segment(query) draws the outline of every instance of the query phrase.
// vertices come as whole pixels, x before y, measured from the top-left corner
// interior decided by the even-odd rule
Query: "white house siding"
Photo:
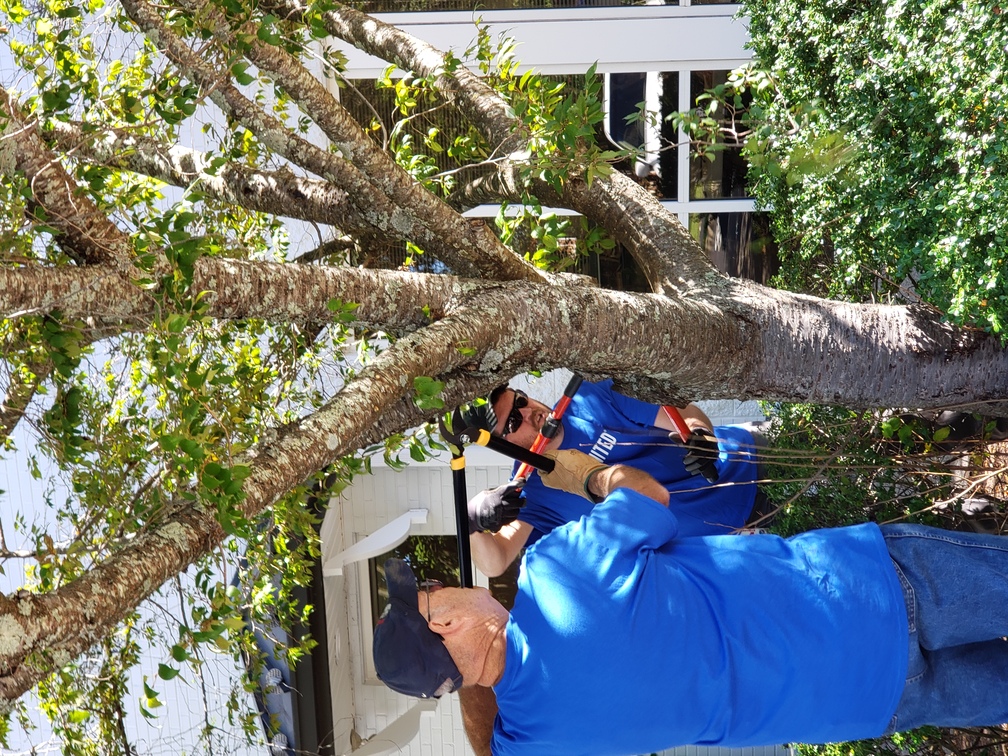
[[[546,74],[581,74],[594,64],[598,72],[624,72],[731,69],[746,63],[753,55],[744,47],[748,41],[748,20],[736,18],[737,5],[709,5],[683,7],[661,6],[504,10],[473,12],[453,11],[376,14],[377,18],[400,28],[442,50],[452,49],[460,58],[476,37],[475,19],[479,17],[486,26],[492,40],[507,36],[517,43],[515,54],[521,72],[531,68]],[[344,51],[348,59],[345,74],[348,78],[379,78],[389,64],[351,47]]]
[[[373,475],[357,477],[353,485],[332,501],[323,529],[323,561],[412,509],[428,509],[428,522],[411,532],[420,535],[453,535],[455,531],[452,474],[446,460],[425,464],[413,464],[398,473],[378,463]],[[327,578],[327,604],[332,607],[329,622],[346,631],[346,659],[330,668],[336,670],[343,690],[334,690],[334,719],[337,723],[337,751],[349,751],[350,737],[348,728],[341,731],[339,725],[352,719],[355,730],[362,739],[372,738],[417,705],[417,701],[393,692],[375,679],[370,669],[370,607],[367,597],[367,567],[365,561],[346,566],[343,577]],[[421,715],[420,734],[398,753],[420,756],[471,753],[462,728],[457,696],[440,701],[436,711]],[[467,451],[467,483],[470,494],[508,478],[511,467],[504,458],[483,449]],[[340,531],[339,523],[350,526]],[[477,582],[486,582],[478,575]]]

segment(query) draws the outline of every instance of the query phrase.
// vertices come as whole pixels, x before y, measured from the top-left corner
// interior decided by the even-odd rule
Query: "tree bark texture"
[[[948,407],[1003,409],[1008,390],[1008,355],[996,338],[981,331],[949,326],[926,308],[834,302],[751,285],[738,285],[740,296],[722,308],[719,301],[522,282],[489,282],[436,275],[203,258],[196,263],[194,289],[206,292],[207,316],[223,319],[259,318],[279,322],[327,322],[333,317],[326,304],[332,299],[357,303],[353,325],[426,335],[444,317],[464,318],[488,347],[469,361],[473,372],[511,375],[533,368],[569,367],[586,373],[622,376],[646,375],[673,394],[709,398],[755,398],[840,404],[853,408],[900,406],[924,409]],[[122,321],[137,329],[154,315],[154,299],[116,271],[105,267],[55,269],[0,269],[0,311],[7,317],[19,312],[60,311],[72,317],[103,322]],[[454,358],[432,371],[435,376],[458,367]]]

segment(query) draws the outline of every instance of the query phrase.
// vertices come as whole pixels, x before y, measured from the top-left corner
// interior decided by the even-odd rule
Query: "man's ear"
[[[457,631],[460,625],[454,611],[448,607],[444,607],[432,615],[428,624],[430,629],[434,632],[444,637],[452,634]]]

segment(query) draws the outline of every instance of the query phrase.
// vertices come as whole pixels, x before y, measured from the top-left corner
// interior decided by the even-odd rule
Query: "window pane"
[[[388,593],[384,573],[384,563],[391,558],[400,558],[408,563],[419,581],[428,580],[439,580],[446,586],[460,586],[457,546],[456,536],[444,536],[411,536],[398,547],[380,556],[369,560],[370,588],[372,607],[372,625],[376,623],[388,600]]]
[[[778,269],[777,245],[772,238],[768,216],[764,213],[721,213],[717,214],[696,214],[690,216],[690,232],[704,249],[718,270],[729,275],[746,278],[766,284]]]
[[[740,198],[748,196],[746,189],[746,174],[747,166],[741,155],[741,145],[733,145],[734,139],[723,135],[718,140],[724,147],[713,152],[713,160],[700,154],[691,146],[690,167],[690,199]],[[728,71],[696,71],[691,74],[691,102],[696,103],[696,99],[708,89],[727,81]],[[719,106],[714,116],[723,129],[741,128],[740,121],[745,111],[726,112],[724,108]]]
[[[390,558],[400,558],[408,563],[419,581],[428,580],[439,580],[444,586],[459,587],[460,581],[456,536],[451,535],[437,536],[411,536],[395,549],[369,560],[368,564],[370,579],[371,609],[372,625],[375,625],[388,600],[388,594],[383,565]],[[513,606],[520,561],[516,559],[509,569],[499,577],[490,579],[490,593],[508,609]]]
[[[609,76],[609,110],[607,114],[607,129],[613,141],[618,145],[625,143],[633,147],[641,147],[644,143],[644,124],[639,120],[635,123],[627,123],[627,117],[637,113],[639,105],[645,100],[645,83],[646,75],[642,73],[614,73]]]
[[[660,97],[660,117],[661,151],[659,157],[660,190],[663,199],[678,200],[678,175],[679,135],[678,130],[667,117],[679,109],[679,72],[661,73],[659,78],[662,89]]]

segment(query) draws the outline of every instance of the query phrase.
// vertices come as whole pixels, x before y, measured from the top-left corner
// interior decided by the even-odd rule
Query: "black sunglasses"
[[[522,391],[514,388],[514,402],[506,421],[501,435],[505,438],[510,434],[518,430],[524,421],[523,417],[520,410],[528,405],[528,396]]]

